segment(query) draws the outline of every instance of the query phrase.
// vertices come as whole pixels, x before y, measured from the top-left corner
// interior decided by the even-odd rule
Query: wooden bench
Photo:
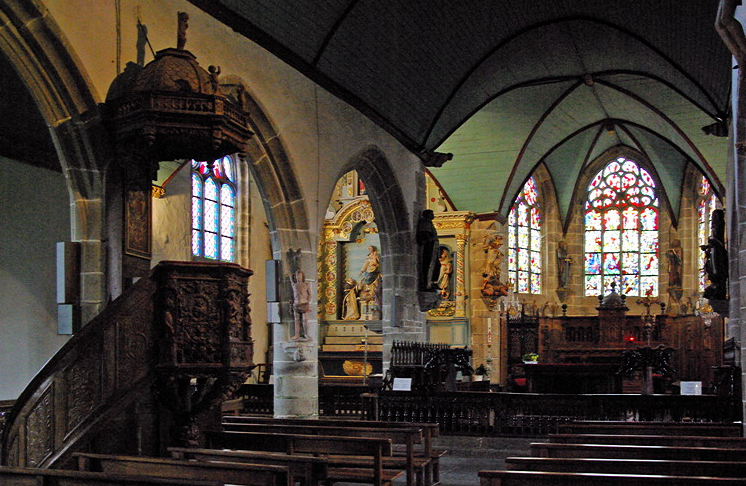
[[[584,421],[558,425],[558,432],[569,434],[612,434],[635,435],[681,435],[692,436],[696,435],[728,437],[741,437],[743,433],[741,424],[725,423],[681,422],[618,422]]]
[[[244,399],[231,399],[229,400],[224,400],[221,404],[221,414],[226,415],[239,415],[243,411],[244,403]]]
[[[737,486],[746,485],[746,479],[740,478],[719,478],[645,475],[621,474],[599,474],[532,471],[479,471],[480,486],[678,486],[729,485]]]
[[[742,461],[746,455],[742,449],[691,447],[679,447],[632,445],[586,444],[538,443],[531,443],[530,448],[532,457],[603,458],[648,459],[702,461]]]
[[[208,479],[227,484],[254,486],[293,486],[289,481],[289,474],[287,466],[222,462],[201,462],[173,459],[148,457],[79,453],[74,453],[73,457],[77,459],[78,469],[82,471],[95,471],[109,473],[146,475],[150,477],[167,478]]]
[[[160,478],[145,476],[141,473],[137,475],[127,475],[96,472],[48,469],[0,467],[0,483],[4,486],[222,486],[222,482],[211,480]]]
[[[746,462],[689,461],[675,460],[625,459],[582,458],[514,457],[508,457],[505,461],[505,468],[511,470],[588,473],[607,473],[624,474],[629,473],[653,475],[703,476],[714,477],[731,477],[746,478]]]
[[[225,448],[241,450],[256,450],[294,454],[313,454],[327,457],[340,456],[368,456],[372,458],[371,467],[329,467],[327,482],[347,482],[371,484],[376,486],[391,485],[394,479],[404,474],[403,470],[389,470],[383,468],[383,457],[392,455],[392,443],[390,439],[335,436],[250,432],[206,431],[207,448]]]
[[[746,439],[732,436],[708,436],[699,424],[693,427],[676,425],[626,423],[574,424],[559,427],[566,433],[550,434],[547,442],[530,444],[532,457],[510,457],[505,460],[506,471],[479,471],[481,486],[532,486],[607,485],[611,486],[652,485],[746,484],[746,462],[742,462],[746,451]],[[580,429],[595,433],[568,433]],[[694,435],[683,435],[684,430],[695,431]],[[729,434],[729,427],[717,432]],[[642,434],[654,430],[662,434]]]
[[[426,476],[431,478],[432,485],[439,484],[440,480],[439,462],[441,457],[448,452],[444,450],[433,450],[432,445],[432,439],[440,435],[439,424],[435,423],[375,421],[367,420],[356,420],[336,418],[321,418],[317,420],[286,418],[275,418],[264,416],[241,415],[223,417],[223,424],[226,428],[228,424],[241,423],[271,424],[286,425],[301,425],[312,421],[314,425],[325,426],[358,427],[364,428],[377,427],[388,429],[417,427],[421,429],[423,438],[421,450],[415,450],[415,457],[429,458],[430,462],[425,468],[431,470],[431,474],[426,472]]]
[[[682,447],[708,447],[742,449],[746,449],[746,438],[738,437],[681,436],[661,435],[617,435],[595,434],[551,434],[547,436],[549,442],[554,443],[597,444],[607,444],[650,445]]]
[[[304,485],[313,486],[325,483],[328,475],[328,458],[297,454],[289,455],[284,453],[256,451],[247,451],[189,448],[171,447],[167,449],[175,459],[190,459],[200,461],[214,461],[280,465],[287,466],[289,472],[291,485],[298,480]]]
[[[430,462],[430,458],[416,458],[414,454],[414,445],[423,443],[422,430],[417,427],[385,428],[377,427],[351,427],[324,425],[319,425],[306,421],[305,423],[285,424],[234,423],[224,424],[225,430],[255,432],[282,433],[337,436],[382,438],[391,440],[393,444],[403,444],[405,448],[405,456],[399,456],[383,457],[383,469],[404,469],[406,473],[407,486],[422,485],[430,486],[430,477],[425,477],[426,467]],[[330,465],[343,466],[372,466],[372,458],[361,458],[362,460],[355,460],[349,456],[331,456],[329,460]]]

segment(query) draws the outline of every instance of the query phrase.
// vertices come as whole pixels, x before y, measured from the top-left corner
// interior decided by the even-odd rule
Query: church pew
[[[746,478],[746,462],[693,461],[671,460],[637,459],[572,458],[522,457],[508,457],[505,461],[505,469],[510,470],[541,471],[556,472],[633,474],[724,477]]]
[[[221,404],[221,415],[239,415],[243,409],[244,399],[231,399],[229,400],[224,400]]]
[[[316,486],[325,482],[328,475],[328,458],[299,454],[288,455],[284,453],[256,451],[246,451],[192,448],[169,447],[168,450],[172,457],[179,459],[187,459],[201,461],[216,461],[246,463],[281,465],[288,467],[291,485],[297,480],[306,486]]]
[[[424,458],[415,458],[414,453],[414,445],[422,443],[422,430],[417,427],[395,428],[367,427],[351,427],[318,425],[306,420],[306,423],[286,424],[276,424],[228,423],[223,425],[225,430],[236,431],[303,434],[356,437],[366,437],[390,439],[393,444],[400,444],[405,446],[405,456],[401,457],[393,456],[383,458],[383,467],[391,469],[405,469],[406,473],[407,486],[414,486],[415,482],[419,485],[430,485],[430,477],[425,478],[426,466],[430,463],[430,459]],[[330,457],[330,465],[340,465],[347,466],[359,464],[365,466],[370,464],[370,458],[362,458],[362,462],[355,463],[348,455],[342,458]]]
[[[738,437],[681,436],[659,435],[621,435],[599,434],[548,434],[548,442],[553,443],[596,444],[644,445],[655,446],[692,447],[708,447],[742,449],[746,449],[746,438]]]
[[[699,486],[706,485],[739,486],[746,485],[746,479],[740,478],[723,478],[680,476],[643,475],[627,474],[601,474],[535,471],[479,471],[480,486]]]
[[[223,448],[241,450],[257,450],[273,452],[283,452],[289,454],[311,454],[327,456],[367,456],[372,458],[371,467],[328,467],[328,482],[350,482],[372,484],[376,486],[391,485],[394,479],[404,474],[404,470],[391,470],[383,468],[383,457],[392,455],[392,443],[390,439],[359,437],[332,436],[252,432],[207,431],[205,435],[208,448]]]
[[[702,461],[743,461],[745,454],[743,449],[736,449],[695,447],[678,447],[634,445],[584,444],[537,443],[530,444],[531,456],[535,457],[600,458],[651,459]]]
[[[73,457],[77,459],[78,469],[82,471],[95,471],[107,473],[126,474],[138,474],[161,478],[207,479],[218,481],[223,484],[254,486],[293,486],[289,481],[289,474],[287,466],[223,462],[219,463],[190,461],[184,460],[149,457],[97,454],[85,453],[74,453]]]
[[[434,485],[440,482],[439,462],[441,457],[448,452],[444,450],[433,450],[432,445],[432,439],[440,435],[439,423],[403,422],[396,422],[331,418],[326,417],[312,420],[293,418],[277,418],[244,414],[236,416],[224,416],[222,421],[224,426],[235,423],[282,424],[294,425],[312,422],[317,425],[322,426],[361,427],[401,428],[418,427],[422,429],[423,439],[421,451],[415,452],[415,456],[429,458],[430,462],[426,468],[431,470],[431,474],[426,473]]]
[[[557,425],[558,433],[575,434],[603,434],[642,435],[685,435],[692,436],[697,435],[731,437],[741,437],[743,432],[741,424],[727,423],[683,422],[630,422],[612,421],[608,422],[602,421],[581,421]]]
[[[83,471],[64,470],[33,468],[20,468],[0,466],[0,483],[4,486],[145,486],[223,486],[220,481],[212,480],[161,478],[146,476],[142,473],[130,475]]]

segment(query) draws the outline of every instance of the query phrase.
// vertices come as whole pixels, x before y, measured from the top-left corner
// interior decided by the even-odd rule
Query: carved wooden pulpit
[[[200,429],[214,425],[219,418],[220,403],[227,398],[246,380],[253,366],[253,346],[247,287],[251,271],[232,264],[161,262],[157,271],[158,289],[155,312],[157,341],[156,376],[158,400],[172,413],[174,427],[167,443],[196,446],[200,441]]]

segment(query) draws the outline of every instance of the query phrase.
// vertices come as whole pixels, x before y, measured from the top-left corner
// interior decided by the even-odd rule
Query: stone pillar
[[[746,138],[746,100],[744,96],[745,88],[743,70],[739,69],[737,79],[735,75],[733,85],[735,98],[732,129],[732,137],[735,149],[727,167],[726,227],[729,251],[729,312],[728,327],[725,331],[727,337],[733,337],[736,341],[736,349],[741,351],[736,357],[736,364],[741,366],[742,384],[746,384],[742,360],[746,338],[746,328],[742,325],[740,317],[746,310],[746,277],[743,271],[746,267],[746,250],[740,240],[746,229]],[[742,396],[742,404],[746,413],[746,401]]]
[[[81,325],[84,325],[98,315],[108,298],[106,290],[106,262],[107,252],[105,246],[105,199],[108,195],[104,187],[105,176],[103,168],[109,152],[99,119],[93,116],[84,121],[76,117],[65,121],[49,130],[57,147],[64,174],[68,182],[70,194],[71,241],[80,243],[81,255],[79,271],[80,277],[79,301]]]
[[[417,293],[417,281],[414,245],[414,237],[411,231],[405,231],[390,237],[381,233],[381,243],[383,248],[389,248],[389,255],[382,255],[382,267],[384,271],[384,306],[382,318],[384,339],[382,361],[382,368],[384,372],[388,369],[391,357],[391,348],[394,341],[410,341],[421,342],[426,340],[425,321],[425,313],[419,311]]]
[[[285,268],[287,272],[283,280],[282,294],[284,298],[281,307],[282,322],[273,325],[274,416],[278,418],[310,418],[318,416],[318,325],[316,304],[318,287],[315,277],[317,271],[315,255],[303,254],[300,249],[287,251]],[[296,329],[296,321],[299,325]]]

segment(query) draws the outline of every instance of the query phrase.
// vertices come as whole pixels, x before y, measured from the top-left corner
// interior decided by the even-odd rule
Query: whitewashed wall
[[[4,158],[0,158],[0,279],[0,376],[0,400],[15,399],[42,366],[70,337],[57,335],[56,274],[56,241],[70,241],[70,204],[65,180],[62,174],[24,164]]]

